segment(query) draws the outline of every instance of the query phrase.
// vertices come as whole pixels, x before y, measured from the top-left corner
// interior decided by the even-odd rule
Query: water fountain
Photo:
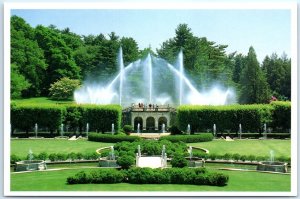
[[[189,146],[189,150],[188,150],[190,161],[192,160],[192,154],[193,156],[192,151],[192,146]]]
[[[190,135],[191,133],[190,123],[189,125],[188,123],[187,130],[187,134]]]
[[[162,168],[167,167],[167,157],[165,145],[163,145],[162,151],[161,162],[161,166]]]
[[[239,139],[241,139],[242,135],[242,126],[243,125],[239,124],[239,129],[238,133],[239,135]]]
[[[267,139],[267,126],[265,122],[264,124],[263,131],[264,139]]]
[[[16,162],[14,170],[15,171],[19,172],[20,171],[25,171],[42,170],[46,170],[47,168],[45,161],[41,160],[33,160],[33,153],[31,149],[29,149],[28,156],[28,160],[24,160],[22,161]]]
[[[78,89],[74,92],[74,99],[79,104],[85,103],[96,104],[115,104],[117,103],[123,106],[129,106],[133,103],[156,104],[171,104],[175,105],[188,104],[207,104],[220,105],[234,103],[236,100],[229,100],[230,97],[234,95],[234,93],[230,88],[226,89],[222,89],[219,87],[213,87],[209,90],[201,89],[201,92],[194,86],[192,80],[188,78],[184,71],[183,53],[181,49],[179,52],[176,65],[172,65],[165,60],[148,54],[145,59],[135,61],[125,66],[123,62],[123,53],[121,47],[118,53],[118,64],[119,71],[111,81],[103,80],[100,82],[94,82],[94,83],[86,81],[83,86]]]
[[[111,132],[113,136],[115,132],[115,130],[114,123],[112,123],[112,127]]]
[[[106,150],[109,149],[110,151],[107,157],[100,158],[99,162],[99,166],[102,167],[118,167],[117,163],[116,163],[117,161],[115,156],[114,147],[113,146],[102,148]]]
[[[137,128],[137,133],[140,134],[140,123],[138,123]]]
[[[65,136],[64,135],[64,124],[63,123],[61,124],[60,133],[61,137]]]
[[[163,122],[162,127],[162,133],[165,133],[166,132],[165,128],[165,124]]]
[[[275,160],[275,152],[272,150],[270,150],[270,157],[269,161],[265,161],[259,162],[259,164],[257,166],[257,170],[262,171],[277,172],[286,173],[287,171],[287,163],[276,161]]]
[[[213,133],[215,139],[216,136],[216,124],[213,124]]]
[[[34,127],[35,134],[36,139],[37,138],[38,130],[38,126],[36,122],[35,125],[35,129]]]
[[[89,123],[87,123],[86,126],[86,135],[88,138],[89,127]]]

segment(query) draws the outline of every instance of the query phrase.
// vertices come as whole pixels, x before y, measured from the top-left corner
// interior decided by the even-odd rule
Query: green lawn
[[[15,102],[19,104],[50,104],[48,103],[57,104],[71,104],[76,103],[72,100],[51,100],[50,98],[44,97],[39,97],[35,98],[29,98],[14,100],[11,101],[14,102]]]
[[[223,187],[209,186],[187,185],[161,184],[158,185],[154,184],[129,184],[125,183],[113,184],[93,184],[71,185],[66,185],[66,178],[75,174],[83,169],[72,169],[74,170],[48,171],[25,173],[11,173],[11,191],[195,191],[260,191],[290,191],[290,186],[291,182],[290,175],[273,174],[253,172],[227,171],[218,171],[229,175],[229,181],[228,185]],[[89,171],[94,169],[84,169],[85,171]]]
[[[34,154],[38,154],[41,152],[47,152],[48,154],[53,153],[62,153],[79,152],[83,153],[90,152],[94,152],[99,148],[114,145],[111,143],[107,143],[95,142],[87,141],[86,139],[82,139],[71,141],[70,141],[66,139],[15,139],[11,140],[11,154],[14,154],[20,157],[26,157],[29,151],[30,148]]]
[[[201,147],[209,150],[210,153],[222,155],[228,153],[238,153],[241,155],[270,156],[270,150],[273,150],[275,153],[275,158],[280,156],[291,157],[291,141],[289,140],[284,140],[275,139],[271,140],[236,140],[232,141],[218,140],[214,140],[210,142],[192,143],[187,144],[189,145],[199,147]]]
[[[269,156],[270,150],[274,150],[275,154],[275,158],[280,156],[291,157],[291,140],[273,140],[236,140],[231,142],[222,140],[215,140],[210,142],[192,143],[186,144],[208,149],[210,153],[219,154],[221,155],[227,153],[238,153],[242,155],[249,155],[251,154],[257,156]],[[15,154],[21,157],[26,157],[30,148],[35,154],[45,151],[49,154],[52,153],[65,152],[63,153],[76,152],[94,152],[97,148],[114,145],[110,143],[92,142],[85,139],[75,141],[71,141],[64,139],[12,139],[11,142],[11,154]]]

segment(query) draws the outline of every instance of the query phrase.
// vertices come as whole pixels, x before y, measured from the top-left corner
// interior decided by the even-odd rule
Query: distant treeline
[[[198,88],[208,88],[216,83],[226,87],[230,86],[235,88],[240,103],[267,103],[274,96],[281,100],[290,100],[291,94],[291,60],[284,54],[280,57],[275,53],[270,56],[266,56],[262,64],[258,62],[254,48],[250,47],[247,55],[235,53],[226,54],[227,45],[221,45],[202,37],[195,36],[187,24],[179,24],[175,31],[175,37],[167,39],[156,51],[150,48],[139,49],[138,44],[133,37],[121,37],[112,32],[106,36],[102,34],[96,35],[79,35],[74,33],[68,28],[61,30],[52,25],[47,27],[40,25],[32,27],[23,19],[17,16],[11,16],[11,98],[49,96],[49,86],[63,77],[80,80],[81,82],[87,78],[97,80],[111,77],[118,72],[117,56],[118,50],[122,45],[125,66],[131,62],[143,57],[150,53],[165,59],[171,63],[174,63],[179,51],[183,47],[185,71],[191,77]]]

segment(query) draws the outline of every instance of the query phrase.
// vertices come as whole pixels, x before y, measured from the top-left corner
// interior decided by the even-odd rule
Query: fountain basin
[[[115,168],[120,166],[116,163],[118,161],[114,160],[109,160],[105,158],[100,158],[99,162],[99,166],[102,167],[113,167]]]
[[[188,167],[204,167],[205,165],[205,160],[201,159],[199,160],[193,160],[188,162]]]
[[[14,170],[17,172],[22,171],[27,171],[42,170],[46,170],[47,168],[45,161],[41,160],[26,160],[17,162],[16,163]]]
[[[287,173],[287,163],[281,162],[275,162],[266,161],[262,162],[258,162],[260,163],[257,165],[257,170],[261,171],[265,171],[278,172]]]

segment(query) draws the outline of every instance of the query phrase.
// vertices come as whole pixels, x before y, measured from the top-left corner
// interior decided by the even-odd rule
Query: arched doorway
[[[144,130],[143,129],[143,119],[140,117],[136,117],[134,120],[134,130],[136,133],[137,129],[139,123],[140,125],[140,131]]]
[[[165,117],[160,117],[158,120],[158,128],[160,132],[162,129],[162,125],[165,124],[165,129],[167,129],[167,118]]]
[[[146,130],[151,131],[153,131],[154,133],[155,127],[155,121],[154,117],[148,117],[146,120]]]

